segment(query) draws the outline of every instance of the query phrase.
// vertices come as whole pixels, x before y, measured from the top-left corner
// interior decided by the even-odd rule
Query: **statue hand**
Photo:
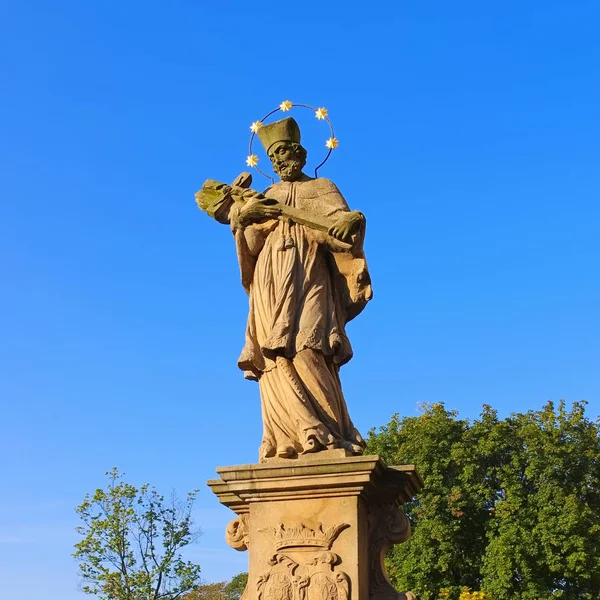
[[[252,223],[261,221],[267,219],[275,219],[282,214],[282,210],[277,200],[266,198],[261,194],[255,193],[247,196],[248,201],[239,212],[239,221],[242,226],[246,226]]]
[[[357,231],[364,221],[364,217],[359,211],[354,211],[352,212],[344,213],[328,231],[328,234],[337,239],[344,242],[351,243],[353,234]]]

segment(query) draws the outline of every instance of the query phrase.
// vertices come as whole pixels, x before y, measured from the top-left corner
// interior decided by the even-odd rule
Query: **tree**
[[[404,507],[413,527],[413,536],[408,542],[394,547],[387,560],[389,576],[400,589],[412,589],[421,600],[456,600],[466,589],[483,591],[494,600],[519,598],[523,600],[558,598],[582,600],[596,598],[600,587],[600,554],[597,550],[600,533],[600,424],[585,418],[585,402],[576,402],[569,412],[562,401],[557,408],[550,402],[542,410],[515,414],[501,421],[491,407],[485,405],[479,418],[470,423],[440,404],[426,405],[420,416],[400,418],[395,414],[388,425],[370,433],[369,452],[380,454],[389,464],[415,464],[426,482],[423,491]]]
[[[222,581],[223,582],[211,583],[204,583],[198,586],[187,594],[185,595],[184,600],[226,600],[226,594],[225,589],[228,582]]]
[[[225,590],[226,600],[240,600],[242,597],[246,589],[248,581],[248,572],[243,572],[234,576],[229,583],[225,586]]]
[[[173,495],[168,501],[147,483],[138,488],[122,481],[122,474],[115,468],[107,474],[109,481],[107,489],[97,489],[93,495],[87,494],[82,504],[76,510],[83,524],[76,529],[84,538],[75,545],[74,557],[78,559],[83,591],[106,600],[174,600],[195,587],[199,581],[200,567],[190,562],[183,561],[180,550],[196,540],[200,530],[193,530],[191,514],[196,492],[189,493],[184,501],[180,501]]]
[[[228,582],[220,582],[209,584],[202,584],[185,596],[184,600],[240,600],[246,588],[248,580],[248,573],[244,572],[236,575]]]

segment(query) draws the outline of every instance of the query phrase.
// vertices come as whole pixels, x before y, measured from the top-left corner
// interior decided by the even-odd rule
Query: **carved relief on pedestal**
[[[240,551],[248,550],[249,529],[248,526],[249,514],[243,514],[232,520],[228,525],[226,529],[226,542],[233,548]]]
[[[271,568],[260,576],[257,581],[257,600],[350,600],[350,579],[346,573],[335,567],[342,561],[338,555],[330,551],[339,534],[350,525],[344,523],[324,529],[322,524],[313,529],[301,524],[291,527],[286,527],[281,523],[278,528],[259,529],[273,540],[276,553],[267,561]]]
[[[369,594],[371,600],[416,600],[416,596],[411,592],[397,592],[387,576],[384,561],[386,552],[392,545],[406,541],[410,536],[411,531],[408,519],[399,506],[395,503],[384,504],[371,506],[369,512],[370,577]]]

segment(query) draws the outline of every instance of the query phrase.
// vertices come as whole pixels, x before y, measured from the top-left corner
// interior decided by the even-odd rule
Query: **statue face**
[[[286,181],[294,181],[299,178],[302,173],[302,169],[307,159],[302,154],[302,150],[296,145],[291,142],[280,142],[275,144],[269,151],[269,157],[272,163],[274,171],[278,174],[281,180]]]

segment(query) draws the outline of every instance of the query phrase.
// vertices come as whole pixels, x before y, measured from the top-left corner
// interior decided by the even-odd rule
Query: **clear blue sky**
[[[149,481],[165,491],[202,488],[196,517],[206,533],[189,555],[201,563],[206,580],[221,580],[245,569],[246,558],[223,544],[223,529],[231,515],[203,485],[218,465],[254,462],[260,438],[258,386],[243,380],[235,362],[243,343],[247,304],[229,231],[197,211],[193,195],[206,178],[230,180],[245,168],[250,123],[285,99],[328,107],[341,145],[320,174],[336,181],[351,205],[368,215],[367,252],[375,288],[375,300],[349,328],[356,356],[341,373],[353,419],[363,432],[387,422],[392,413],[415,415],[419,401],[441,401],[471,418],[488,402],[504,414],[539,407],[548,399],[588,400],[590,418],[600,413],[600,279],[599,275],[600,173],[600,4],[592,0],[315,2],[117,1],[21,1],[0,5],[0,397],[1,401],[0,568],[3,598],[81,600],[72,553],[76,506],[86,492],[104,483],[103,472],[116,464],[134,484]],[[312,166],[322,155],[325,136],[308,114],[298,113]]]

